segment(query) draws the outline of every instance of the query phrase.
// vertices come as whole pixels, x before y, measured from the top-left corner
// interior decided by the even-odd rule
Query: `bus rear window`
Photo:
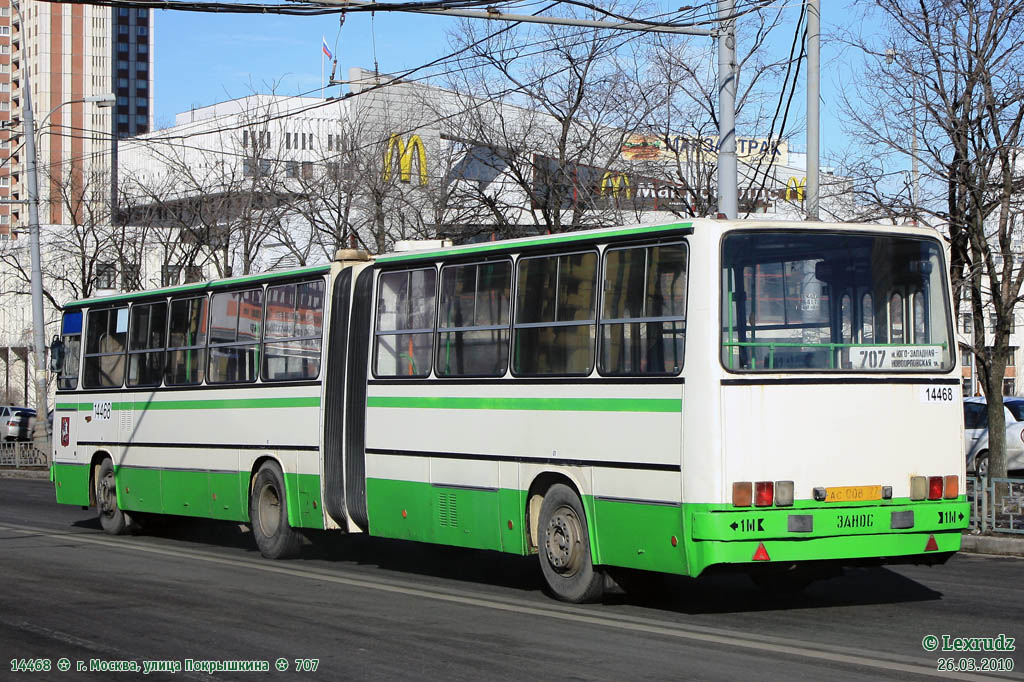
[[[874,371],[878,372],[949,371],[954,361],[944,265],[939,242],[930,239],[858,233],[835,234],[802,232],[735,232],[726,236],[723,243],[722,295],[722,363],[729,370],[776,372],[803,371]]]

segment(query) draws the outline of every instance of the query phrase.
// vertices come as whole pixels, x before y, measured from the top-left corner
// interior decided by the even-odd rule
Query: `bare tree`
[[[623,140],[641,127],[655,105],[644,94],[645,81],[637,73],[642,37],[636,34],[550,26],[484,33],[479,24],[464,22],[450,40],[462,52],[459,67],[447,80],[453,94],[437,107],[448,137],[465,145],[478,169],[458,191],[477,198],[490,212],[497,234],[513,237],[528,224],[535,230],[554,232],[619,223],[624,216],[617,202],[600,201],[601,175],[619,159]],[[583,10],[571,8],[564,11],[575,15]]]
[[[51,201],[58,205],[68,222],[43,226],[41,230],[43,282],[43,295],[53,308],[58,308],[66,301],[92,296],[111,275],[108,265],[117,268],[111,257],[111,243],[109,203],[109,174],[98,170],[77,170],[73,173],[51,174],[41,168],[41,182],[47,182],[51,188]],[[3,242],[0,259],[7,270],[14,275],[19,291],[27,295],[30,291],[31,273],[30,259],[20,240]]]
[[[661,34],[652,37],[645,55],[650,68],[649,85],[638,90],[651,114],[645,122],[645,132],[659,143],[661,153],[655,152],[653,160],[645,162],[642,150],[637,155],[638,173],[670,182],[680,200],[665,207],[673,213],[692,216],[717,213],[717,146],[719,126],[719,92],[717,68],[710,68],[710,49],[691,38]],[[798,131],[797,125],[786,114],[787,97],[796,83],[802,52],[792,50],[788,58],[780,58],[774,50],[765,50],[765,43],[784,23],[784,8],[767,8],[745,13],[737,23],[738,91],[736,101],[737,130],[759,131],[771,144],[766,154],[745,154],[741,164],[741,183],[764,186],[775,160],[775,143]],[[798,20],[795,27],[794,45],[802,45],[801,24]]]
[[[162,249],[162,267],[189,271],[212,265],[218,275],[247,274],[262,269],[263,250],[272,234],[278,231],[288,203],[287,190],[278,180],[284,173],[284,164],[277,153],[268,122],[274,119],[272,100],[254,96],[246,100],[247,107],[240,112],[240,124],[228,131],[226,138],[200,131],[190,137],[162,139],[155,135],[135,143],[134,163],[125,163],[120,183],[121,223],[144,228],[152,243]]]
[[[1020,244],[1023,227],[1020,216],[1024,198],[1024,159],[1018,158],[1024,148],[1024,96],[1024,0],[918,0],[912,4],[895,0],[864,0],[861,5],[875,31],[870,35],[845,34],[846,43],[868,55],[863,71],[846,89],[845,107],[851,119],[851,131],[861,140],[865,154],[856,169],[872,178],[891,178],[890,183],[871,183],[869,193],[861,193],[863,217],[918,220],[948,229],[951,251],[950,272],[958,311],[961,298],[970,302],[973,318],[973,351],[984,392],[989,397],[990,473],[1000,477],[1006,475],[1004,414],[1001,400],[1012,323],[1024,280]],[[908,154],[913,156],[918,173],[907,176],[905,164]],[[995,317],[988,339],[984,313],[987,305]]]

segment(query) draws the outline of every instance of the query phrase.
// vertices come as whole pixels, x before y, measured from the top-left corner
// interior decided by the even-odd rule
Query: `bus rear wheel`
[[[254,479],[249,502],[249,512],[253,533],[260,552],[265,558],[274,559],[289,558],[297,555],[302,543],[302,534],[288,524],[284,479],[280,467],[274,462],[266,462],[260,467]]]
[[[567,602],[580,603],[593,601],[601,597],[604,587],[604,574],[593,565],[586,519],[581,501],[572,489],[562,484],[555,484],[545,494],[540,512],[538,532],[539,558],[543,575],[551,591],[556,598]]]
[[[109,457],[103,459],[96,471],[94,478],[94,494],[100,523],[103,530],[107,533],[113,535],[119,535],[126,534],[135,527],[130,516],[118,507],[116,489],[116,480],[112,461]]]

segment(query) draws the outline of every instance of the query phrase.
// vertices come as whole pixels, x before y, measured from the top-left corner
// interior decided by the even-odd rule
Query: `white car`
[[[989,456],[988,407],[985,397],[964,398],[964,415],[965,423],[964,438],[965,454],[968,472],[973,472],[979,475],[988,475]],[[1024,469],[1024,398],[1006,397],[1003,399],[1006,427],[1006,440],[1007,472]]]
[[[33,421],[36,413],[32,408],[4,405],[0,407],[0,432],[5,440],[27,440],[31,438]]]

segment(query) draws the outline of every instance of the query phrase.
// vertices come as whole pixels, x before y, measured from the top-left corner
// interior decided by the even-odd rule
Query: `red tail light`
[[[937,500],[942,499],[944,488],[944,480],[942,476],[931,476],[928,478],[929,486],[928,500]]]
[[[774,497],[774,483],[771,481],[761,481],[755,483],[755,506],[761,507],[773,505]]]

